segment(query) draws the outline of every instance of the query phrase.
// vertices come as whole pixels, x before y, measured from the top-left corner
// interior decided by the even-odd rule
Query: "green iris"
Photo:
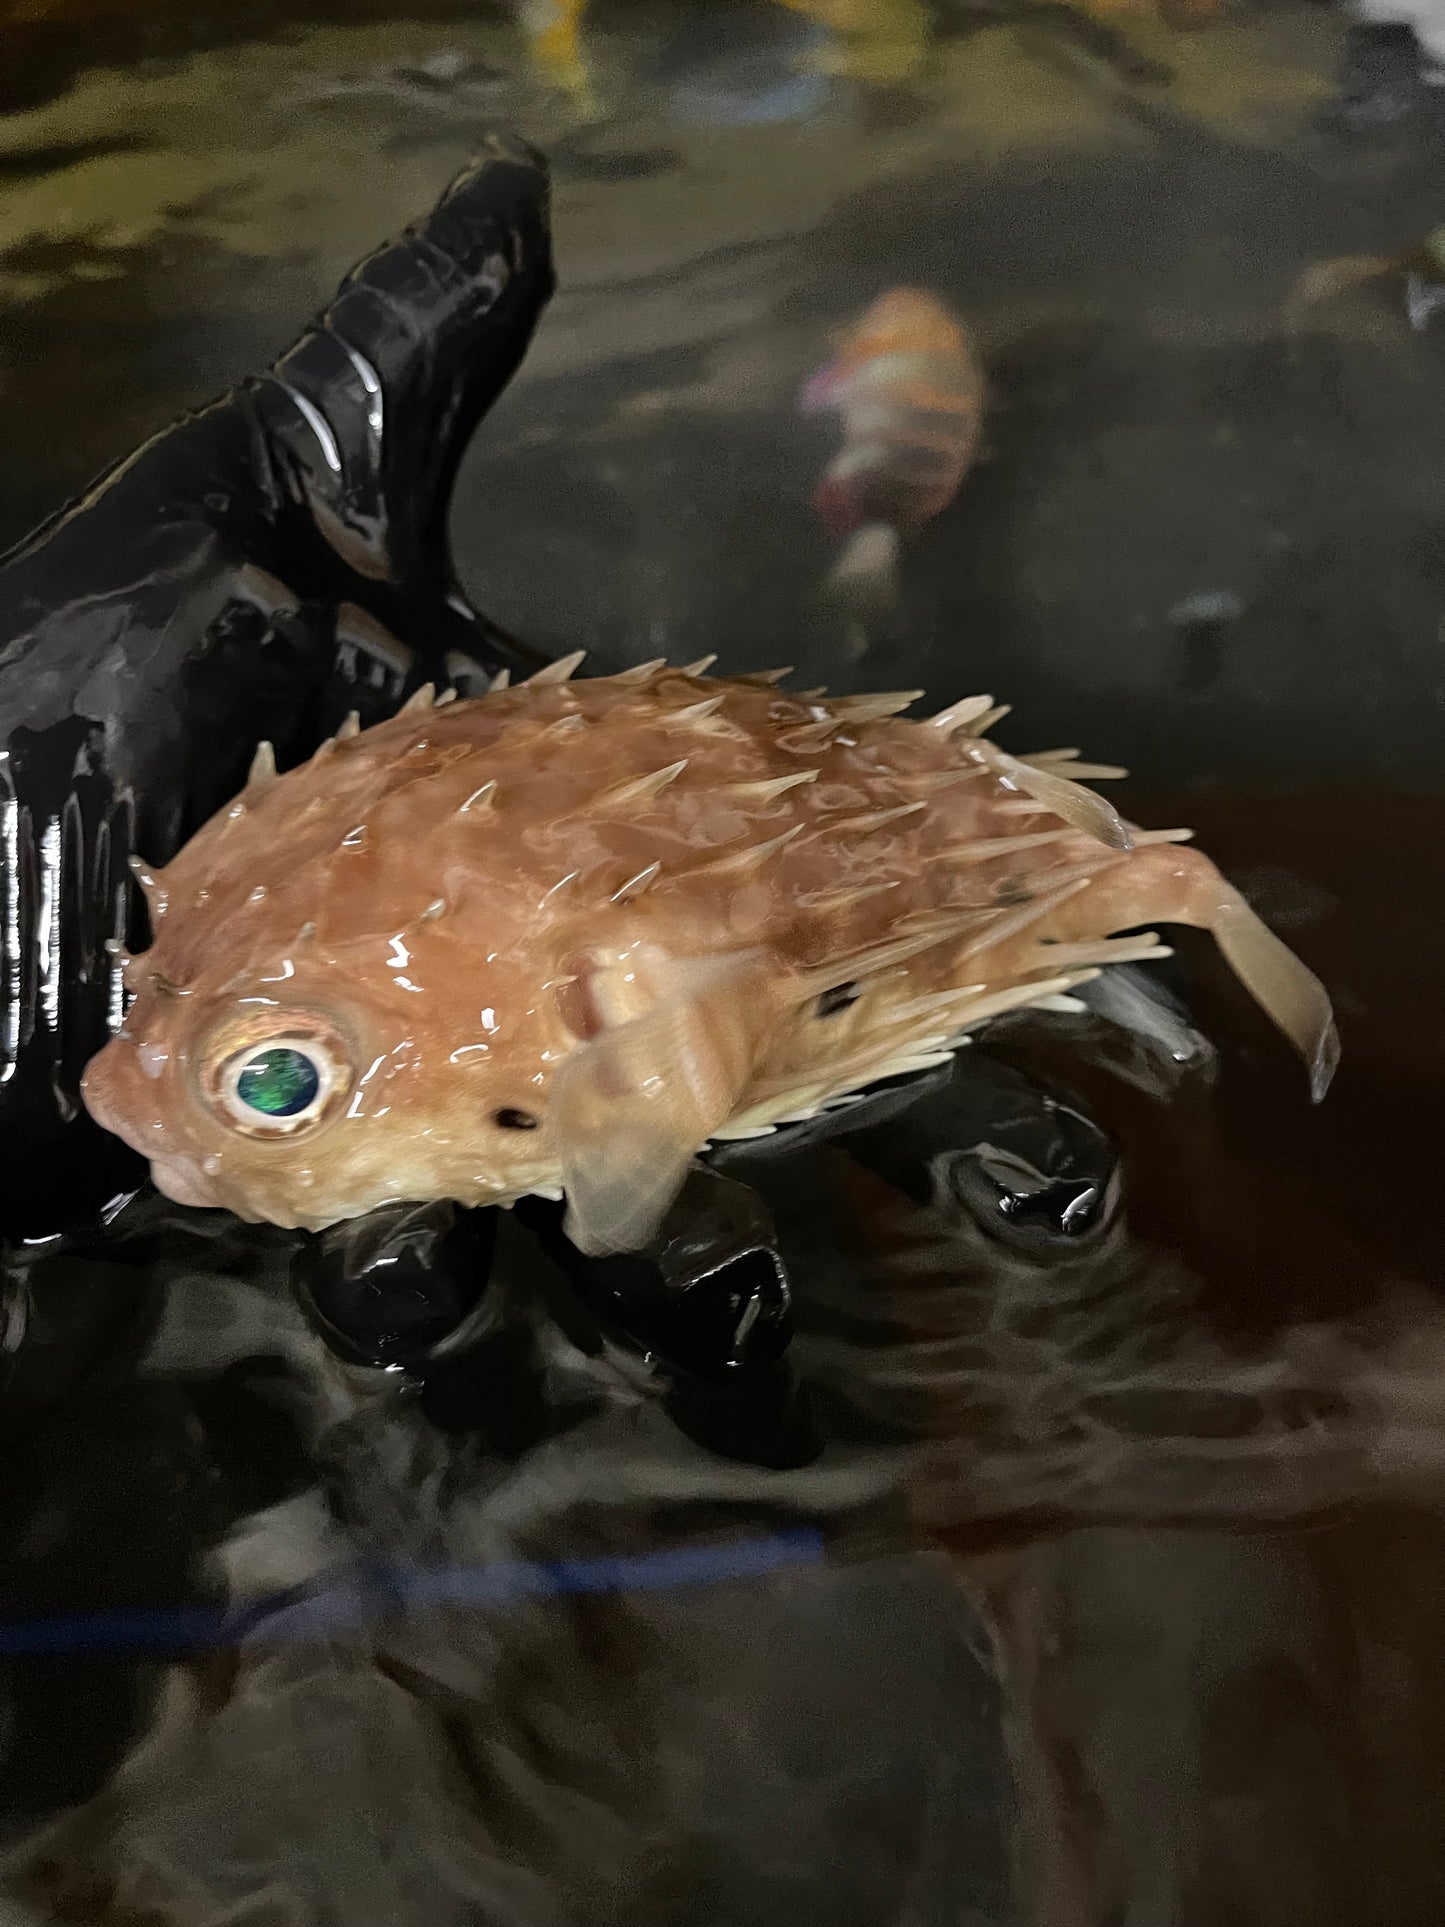
[[[258,1051],[240,1072],[236,1084],[236,1094],[242,1103],[265,1116],[283,1118],[294,1116],[303,1111],[315,1100],[320,1088],[320,1074],[314,1062],[303,1052],[293,1047],[282,1046]]]

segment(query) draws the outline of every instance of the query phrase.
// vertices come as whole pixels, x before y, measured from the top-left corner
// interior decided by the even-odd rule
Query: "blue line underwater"
[[[509,1561],[451,1567],[407,1567],[371,1561],[313,1589],[265,1595],[242,1606],[122,1609],[0,1622],[0,1658],[96,1655],[167,1655],[214,1650],[240,1644],[305,1644],[353,1631],[410,1607],[430,1610],[516,1604],[526,1600],[689,1589],[757,1578],[795,1568],[822,1565],[827,1550],[822,1532],[801,1528],[766,1537],[668,1548],[648,1553],[539,1562]]]

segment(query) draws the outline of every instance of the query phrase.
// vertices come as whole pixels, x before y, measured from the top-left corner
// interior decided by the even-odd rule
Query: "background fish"
[[[1151,917],[1209,927],[1237,973],[1305,1056],[1320,1095],[1337,1054],[1328,1001],[1320,985],[1178,832],[1137,833],[1076,777],[1095,773],[1064,751],[1020,761],[981,735],[1000,712],[978,696],[921,723],[899,719],[919,691],[835,699],[780,694],[771,675],[717,681],[655,663],[613,677],[567,682],[575,656],[512,688],[443,707],[424,689],[398,717],[359,734],[353,725],[284,777],[263,744],[248,788],[160,873],[138,866],[156,934],[150,951],[125,963],[135,1000],[124,1029],[88,1067],[84,1096],[95,1117],[149,1157],[157,1185],[176,1200],[316,1230],[394,1199],[488,1204],[565,1187],[572,1235],[588,1251],[632,1249],[651,1234],[700,1146],[817,1112],[876,1080],[941,1062],[962,1036],[998,1012],[1056,999],[1109,963],[1166,955],[1152,933],[1108,940]]]
[[[808,380],[799,400],[804,413],[834,410],[842,417],[843,447],[822,478],[813,501],[828,526],[851,538],[831,577],[832,584],[865,607],[886,606],[895,593],[898,535],[929,520],[952,501],[976,453],[984,398],[983,374],[962,323],[935,297],[919,290],[897,289],[883,294],[843,336],[836,358]]]

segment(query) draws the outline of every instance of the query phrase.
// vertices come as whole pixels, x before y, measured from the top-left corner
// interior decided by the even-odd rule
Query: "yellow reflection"
[[[584,47],[582,29],[590,0],[519,0],[518,21],[528,39],[531,55],[547,80],[565,94],[578,110],[589,113],[595,110],[591,74]]]

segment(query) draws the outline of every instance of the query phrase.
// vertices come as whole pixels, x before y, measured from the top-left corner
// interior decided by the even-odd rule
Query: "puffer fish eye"
[[[332,1053],[314,1036],[279,1036],[253,1042],[222,1061],[213,1084],[214,1096],[227,1122],[254,1136],[289,1136],[321,1119],[343,1078]]]
[[[494,1121],[498,1126],[509,1130],[530,1131],[538,1128],[539,1120],[531,1113],[515,1107],[505,1107],[495,1112]]]

